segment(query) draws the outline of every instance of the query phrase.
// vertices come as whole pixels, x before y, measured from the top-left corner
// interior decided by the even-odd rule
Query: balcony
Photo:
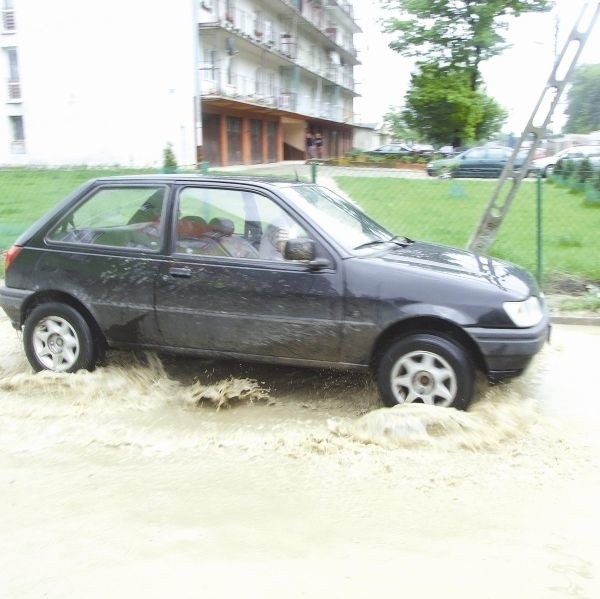
[[[10,153],[13,154],[25,154],[26,152],[25,145],[25,141],[23,140],[16,140],[10,142]]]
[[[16,102],[21,101],[21,85],[19,81],[8,81],[8,102]]]
[[[2,13],[2,33],[10,33],[16,31],[16,23],[14,9],[5,9],[1,11]]]
[[[306,115],[315,118],[322,118],[341,122],[343,118],[341,105],[329,96],[320,99],[310,94],[300,94],[287,84],[283,86],[278,85],[274,79],[257,79],[238,72],[231,73],[227,82],[223,80],[221,70],[206,63],[205,68],[200,67],[201,89],[201,96],[206,100],[219,98],[233,100],[238,102]]]

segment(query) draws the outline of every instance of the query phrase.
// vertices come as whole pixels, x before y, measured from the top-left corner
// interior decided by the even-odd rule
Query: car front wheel
[[[39,305],[33,309],[26,319],[23,331],[23,340],[25,352],[30,363],[35,371],[48,370],[55,372],[75,372],[81,369],[92,370],[96,363],[98,356],[95,346],[94,338],[87,322],[78,311],[69,305],[56,302],[50,302]]]
[[[474,366],[462,346],[447,338],[433,334],[420,333],[405,337],[390,345],[381,358],[377,367],[376,376],[380,394],[385,405],[390,406],[407,403],[420,403],[466,410],[472,398],[474,382]]]

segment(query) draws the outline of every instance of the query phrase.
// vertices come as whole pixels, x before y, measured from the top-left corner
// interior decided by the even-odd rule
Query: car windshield
[[[314,185],[297,185],[286,189],[286,195],[297,208],[314,222],[318,223],[339,245],[348,251],[366,250],[378,242],[396,241],[396,237],[368,216],[355,204],[326,188]]]

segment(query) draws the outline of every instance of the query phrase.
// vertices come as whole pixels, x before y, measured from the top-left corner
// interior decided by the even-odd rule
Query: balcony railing
[[[281,86],[267,80],[258,80],[254,77],[247,76],[240,73],[232,73],[228,82],[223,83],[221,79],[221,70],[208,65],[200,66],[201,94],[204,98],[212,96],[225,97],[247,103],[255,104],[306,115],[317,118],[324,118],[339,121],[343,121],[347,116],[342,105],[328,98],[319,99],[309,93],[299,94],[286,86]]]
[[[253,41],[264,44],[270,49],[280,52],[289,58],[296,59],[297,55],[298,40],[287,31],[283,30],[275,18],[269,18],[268,14],[262,13],[258,17],[257,13],[234,7],[228,11],[223,3],[214,6],[214,15],[216,19],[224,28]],[[357,53],[352,43],[342,38],[341,31],[334,27],[324,29],[326,23],[325,16],[321,14],[309,13],[307,9],[303,9],[303,16],[317,28],[322,31],[337,45],[356,58]]]
[[[25,147],[25,141],[23,140],[16,140],[10,142],[10,153],[13,154],[23,154],[26,152]]]
[[[3,32],[11,32],[16,30],[16,25],[15,14],[13,9],[4,9],[0,12],[2,12],[2,28]]]
[[[21,100],[21,85],[19,81],[8,81],[8,97],[9,101]]]

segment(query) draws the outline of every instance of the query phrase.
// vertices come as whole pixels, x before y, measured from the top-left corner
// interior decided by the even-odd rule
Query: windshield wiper
[[[393,243],[401,247],[405,247],[410,244],[415,242],[414,241],[406,237],[393,236],[392,238],[385,240],[379,239],[366,242],[352,249],[357,250],[376,245],[384,244],[389,243]]]

